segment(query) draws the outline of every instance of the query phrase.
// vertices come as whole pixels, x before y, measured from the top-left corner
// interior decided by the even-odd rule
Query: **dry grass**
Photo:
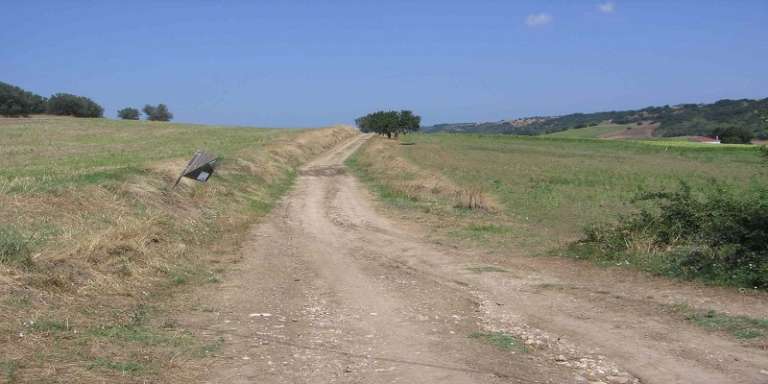
[[[100,119],[36,118],[0,120],[0,156],[9,160],[0,171],[0,227],[12,228],[27,239],[31,262],[27,267],[0,262],[0,362],[13,369],[14,380],[24,382],[36,380],[62,382],[143,382],[152,376],[164,382],[174,381],[172,374],[180,359],[200,358],[205,343],[177,329],[164,327],[164,307],[172,293],[190,284],[207,284],[217,281],[214,264],[235,260],[233,252],[247,227],[264,214],[290,185],[298,165],[355,134],[353,128],[339,127],[317,130],[271,130],[138,122],[123,122]],[[208,184],[185,181],[175,189],[169,188],[192,152],[202,147],[222,156],[221,168]],[[97,333],[98,329],[121,330],[117,332]]]
[[[365,169],[374,179],[384,179],[390,193],[407,200],[431,203],[439,203],[449,202],[453,207],[457,208],[489,212],[498,212],[499,204],[485,190],[484,186],[476,185],[459,186],[438,172],[431,172],[422,168],[398,155],[399,141],[387,140],[380,138],[374,138],[369,144],[352,159],[355,168]]]

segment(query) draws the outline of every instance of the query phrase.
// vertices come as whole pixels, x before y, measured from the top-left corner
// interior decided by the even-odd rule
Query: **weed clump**
[[[717,188],[696,195],[687,184],[682,184],[678,190],[671,192],[642,193],[634,202],[651,203],[633,214],[622,216],[614,225],[594,225],[587,228],[582,239],[571,248],[575,256],[603,261],[637,265],[646,270],[670,276],[702,280],[721,284],[764,289],[768,289],[768,190],[764,189],[739,195]]]
[[[764,337],[768,335],[768,319],[753,318],[745,316],[734,316],[712,310],[698,310],[685,304],[678,304],[671,306],[672,310],[683,315],[685,319],[701,327],[711,330],[725,332],[739,339],[752,339]]]
[[[30,248],[31,239],[23,235],[17,230],[10,226],[0,226],[0,264],[4,264],[28,267],[32,265],[31,252],[31,246]]]
[[[518,338],[510,334],[502,332],[477,332],[470,334],[470,338],[478,339],[504,350],[517,351],[526,353],[528,350],[527,346]]]

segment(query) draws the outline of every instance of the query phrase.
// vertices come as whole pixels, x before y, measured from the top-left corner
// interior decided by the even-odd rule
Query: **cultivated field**
[[[570,129],[545,135],[547,137],[570,138],[599,138],[605,135],[624,131],[632,125],[628,124],[622,124],[602,123],[598,125],[575,129]]]
[[[292,183],[295,167],[354,134],[353,129],[340,127],[317,130],[284,130],[204,126],[180,124],[46,117],[0,119],[0,345],[0,382],[141,382],[150,377],[172,382],[172,369],[185,361],[203,358],[217,349],[221,341],[198,336],[180,328],[173,316],[172,294],[189,286],[219,283],[224,266],[237,258],[236,247],[249,225],[268,212],[275,201]],[[221,156],[220,169],[207,185],[185,180],[174,190],[171,186],[195,149],[204,149]]]

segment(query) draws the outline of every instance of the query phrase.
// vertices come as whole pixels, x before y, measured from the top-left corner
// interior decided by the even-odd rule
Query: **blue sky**
[[[109,118],[121,107],[163,102],[169,105],[177,121],[262,126],[305,127],[352,121],[355,117],[377,109],[411,109],[423,116],[424,123],[490,121],[518,117],[632,108],[686,102],[709,102],[724,98],[768,98],[768,0],[712,1],[482,1],[363,1],[32,1],[4,3],[3,27],[0,31],[0,79],[47,96],[56,91],[87,95],[103,105]]]

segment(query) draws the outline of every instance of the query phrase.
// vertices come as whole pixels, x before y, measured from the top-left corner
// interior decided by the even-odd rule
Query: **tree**
[[[719,129],[715,131],[716,135],[720,136],[721,143],[728,144],[750,144],[752,139],[754,138],[754,133],[746,127],[738,126],[732,126],[724,129]]]
[[[402,110],[399,114],[399,131],[395,133],[396,138],[399,133],[406,134],[409,132],[417,132],[420,128],[421,117],[413,114],[413,112],[409,110]]]
[[[118,111],[118,117],[125,120],[139,120],[140,116],[140,112],[138,109],[130,107],[126,107]]]
[[[78,117],[103,117],[103,108],[92,100],[86,97],[63,93],[58,93],[53,95],[48,99],[47,108],[47,113],[55,115],[66,115]]]
[[[357,125],[363,133],[373,132],[382,135],[386,135],[389,139],[393,136],[397,137],[402,134],[419,130],[421,118],[413,114],[412,111],[404,110],[399,112],[395,111],[378,111],[359,118],[355,120]]]
[[[147,105],[143,108],[143,112],[147,115],[147,119],[153,121],[169,121],[173,118],[173,114],[170,112],[165,104],[158,104],[157,106]]]
[[[13,117],[18,116],[27,116],[34,113],[45,113],[46,99],[40,96],[24,90],[22,88],[5,83],[0,82],[0,115]]]

